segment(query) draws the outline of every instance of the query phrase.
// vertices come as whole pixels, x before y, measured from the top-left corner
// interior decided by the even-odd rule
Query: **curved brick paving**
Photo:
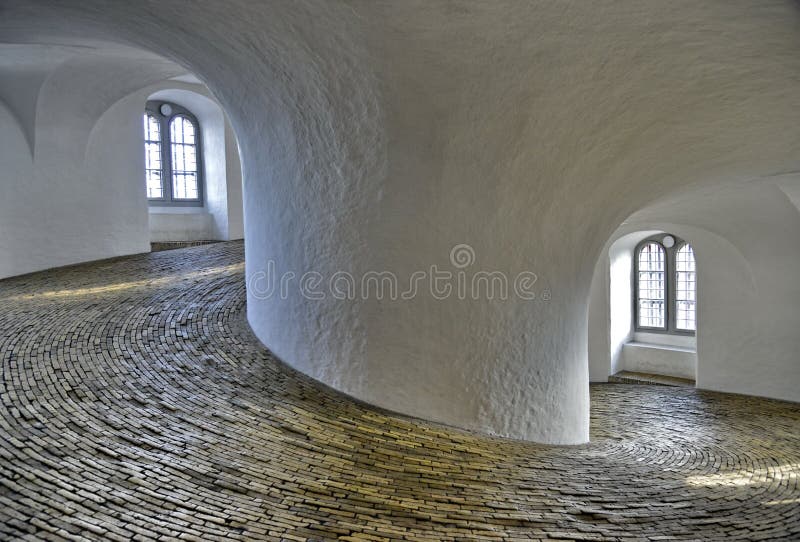
[[[243,251],[241,243],[224,243],[73,267],[0,282],[0,354],[2,358],[0,460],[0,539],[92,540],[349,539],[472,540],[558,538],[593,540],[735,539],[800,540],[800,405],[656,386],[606,385],[592,387],[592,444],[578,447],[548,447],[477,436],[442,426],[391,415],[360,405],[285,368],[257,343],[244,322]]]

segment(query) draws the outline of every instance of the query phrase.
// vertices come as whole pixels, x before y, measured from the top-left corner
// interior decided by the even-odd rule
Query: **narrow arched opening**
[[[244,235],[241,162],[236,139],[230,121],[220,105],[198,80],[186,82],[169,81],[150,94],[143,109],[144,127],[144,180],[147,193],[150,240],[153,251],[211,242],[243,239]]]
[[[687,240],[669,231],[641,230],[617,236],[609,245],[597,265],[593,279],[590,305],[589,335],[590,380],[595,381],[637,382],[695,386],[697,372],[698,282],[694,248]]]

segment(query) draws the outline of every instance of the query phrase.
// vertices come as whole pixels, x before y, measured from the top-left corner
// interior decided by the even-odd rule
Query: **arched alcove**
[[[612,239],[596,265],[591,288],[589,312],[589,353],[591,381],[604,382],[611,376],[623,372],[661,375],[694,381],[696,377],[697,350],[695,333],[681,332],[675,329],[673,316],[675,301],[671,291],[674,286],[672,276],[675,272],[673,258],[669,257],[664,270],[664,309],[666,321],[663,330],[648,330],[637,325],[636,303],[637,287],[636,273],[638,253],[644,243],[658,242],[665,237],[672,237],[674,242],[675,233],[669,230],[651,229],[632,231],[622,228]],[[692,245],[689,239],[679,239],[677,243]],[[677,244],[669,248],[677,249]]]
[[[623,262],[615,281],[623,290],[633,281],[629,274],[632,251],[637,243],[656,232],[669,232],[690,242],[695,251],[698,269],[697,387],[707,389],[794,400],[798,398],[793,386],[786,383],[798,372],[795,354],[798,340],[787,330],[800,324],[796,302],[798,290],[789,278],[800,263],[800,248],[791,232],[800,226],[800,216],[778,179],[761,179],[708,192],[689,191],[679,196],[655,203],[631,216],[610,239],[595,269],[589,312],[589,362],[592,381],[603,381],[620,370],[619,347],[632,339],[632,329],[623,325],[615,328],[614,322],[630,322],[629,298],[616,306],[613,293],[615,262]]]
[[[158,90],[151,87],[146,90],[151,92],[146,100],[160,100],[178,104],[193,113],[198,120],[202,134],[202,149],[204,193],[204,204],[199,207],[168,207],[155,204],[149,208],[151,242],[162,242],[242,239],[244,235],[243,224],[242,179],[238,145],[234,132],[221,106],[210,96],[202,93],[203,87],[201,83],[177,85],[175,81],[160,83]]]

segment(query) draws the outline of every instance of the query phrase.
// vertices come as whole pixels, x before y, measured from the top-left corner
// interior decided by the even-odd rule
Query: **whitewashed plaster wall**
[[[588,331],[587,346],[589,365],[589,376],[590,382],[607,382],[609,376],[619,372],[615,364],[619,354],[615,355],[612,347],[612,335],[611,316],[619,314],[610,308],[611,292],[611,264],[608,251],[604,251],[596,264],[590,288],[590,296],[588,304]],[[621,342],[624,344],[629,338],[629,333],[626,333]]]
[[[207,211],[205,207],[172,208],[168,207],[149,207],[149,242],[171,242],[215,240],[223,240],[219,235],[213,215]]]
[[[619,359],[624,370],[629,371],[677,377],[686,379],[695,380],[697,372],[697,354],[694,346],[688,347],[675,346],[667,347],[659,340],[658,342],[641,342],[637,341],[629,342],[624,345]]]
[[[589,374],[591,382],[606,382],[609,376],[617,373],[625,368],[621,358],[624,345],[633,338],[633,302],[632,279],[634,266],[633,253],[636,244],[657,231],[640,231],[625,234],[618,232],[608,242],[595,266],[590,289],[588,335]]]
[[[537,272],[537,300],[438,300],[424,294],[400,303],[374,299],[310,300],[293,289],[291,296],[263,299],[248,288],[248,319],[260,339],[287,363],[338,389],[389,409],[495,434],[553,443],[586,442],[589,432],[587,309],[593,270],[606,241],[625,217],[661,198],[693,184],[729,182],[800,169],[798,7],[793,1],[690,1],[426,2],[301,1],[278,3],[161,0],[156,5],[114,1],[1,0],[0,37],[9,40],[57,36],[60,40],[117,39],[166,55],[199,76],[223,105],[239,138],[243,162],[247,274],[250,279],[273,263],[280,272],[316,271],[328,278],[337,271],[389,270],[401,277],[434,264],[447,268],[452,246],[469,243],[478,255],[472,269]]]
[[[227,202],[227,238],[231,240],[244,239],[244,218],[242,172],[239,147],[236,135],[226,115],[225,124],[225,143]]]
[[[0,198],[0,278],[25,272],[31,268],[15,261],[21,249],[27,242],[27,230],[20,231],[12,225],[24,220],[39,220],[39,213],[32,209],[21,207],[20,202],[24,204],[30,190],[28,186],[33,176],[33,163],[31,151],[24,131],[11,111],[4,103],[0,101],[0,162],[3,179],[3,198]]]

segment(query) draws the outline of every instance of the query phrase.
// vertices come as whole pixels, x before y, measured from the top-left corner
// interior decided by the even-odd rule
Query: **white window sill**
[[[150,214],[209,214],[206,207],[186,206],[166,206],[162,207],[154,206],[150,206],[148,209]]]
[[[696,353],[696,347],[654,343],[637,341],[630,341],[625,344],[625,346],[640,348],[645,348],[687,353]]]
[[[685,351],[683,349],[694,352],[696,349],[696,336],[688,334],[662,333],[658,333],[643,331],[636,331],[631,338],[629,342],[636,343],[641,343],[656,346],[661,346],[667,349],[674,347],[679,351]]]

